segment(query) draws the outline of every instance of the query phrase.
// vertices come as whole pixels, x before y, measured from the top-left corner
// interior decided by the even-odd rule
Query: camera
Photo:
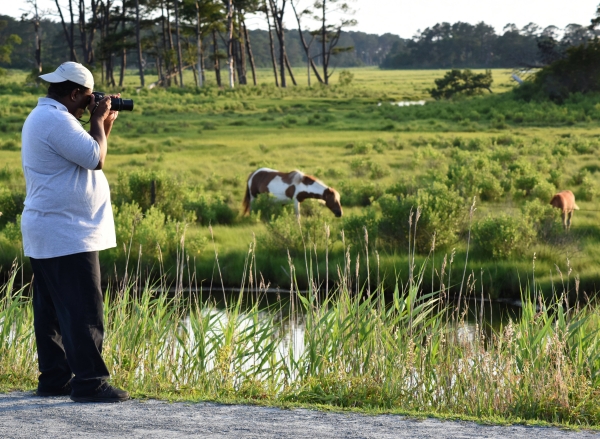
[[[132,111],[134,107],[134,103],[132,99],[127,99],[117,98],[111,97],[111,111]],[[101,92],[92,92],[96,103],[105,98],[105,93]]]

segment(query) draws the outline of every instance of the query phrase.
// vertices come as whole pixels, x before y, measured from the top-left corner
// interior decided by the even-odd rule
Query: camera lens
[[[111,98],[111,99],[111,110],[118,111],[133,111],[134,106],[133,99]]]

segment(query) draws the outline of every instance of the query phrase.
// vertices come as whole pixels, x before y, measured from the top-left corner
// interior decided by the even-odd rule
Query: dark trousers
[[[104,332],[103,317],[103,299],[100,281],[100,270],[98,252],[89,252],[45,259],[30,258],[34,274],[33,291],[34,326],[37,345],[38,359],[40,373],[38,387],[39,391],[53,391],[71,383],[72,395],[84,395],[92,393],[108,379],[109,373],[101,356]]]

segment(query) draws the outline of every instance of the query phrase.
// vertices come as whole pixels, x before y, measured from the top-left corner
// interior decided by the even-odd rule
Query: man
[[[100,279],[98,251],[117,246],[108,183],[102,171],[107,153],[107,140],[118,113],[111,110],[110,96],[97,103],[92,93],[94,82],[91,72],[79,63],[65,62],[53,72],[39,77],[50,83],[47,96],[39,99],[37,106],[26,119],[22,132],[22,164],[26,181],[26,197],[21,223],[25,256],[30,258],[34,274],[33,291],[34,324],[40,373],[37,391],[38,396],[69,395],[75,402],[117,402],[129,399],[128,393],[107,384],[109,373],[101,355],[104,332],[103,321],[103,300]],[[90,131],[86,132],[79,122],[87,106],[90,111]]]

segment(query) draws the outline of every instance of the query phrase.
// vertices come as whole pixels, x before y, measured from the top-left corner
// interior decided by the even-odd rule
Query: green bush
[[[127,174],[120,172],[118,176],[118,181],[115,189],[113,192],[113,199],[116,205],[135,202],[141,208],[143,212],[147,212],[150,208],[155,207],[165,214],[165,216],[180,220],[184,220],[184,213],[185,191],[182,185],[174,178],[167,176],[166,172],[161,171],[136,170]]]
[[[513,255],[521,253],[527,249],[532,242],[535,236],[535,231],[527,219],[522,216],[516,217],[505,214],[502,214],[496,217],[489,216],[481,220],[475,222],[472,229],[474,241],[480,253],[498,259],[506,259]]]
[[[547,181],[543,180],[539,181],[533,189],[531,193],[534,197],[539,199],[543,202],[549,203],[552,197],[556,192],[556,187],[551,183]]]
[[[324,251],[327,246],[331,246],[331,238],[328,241],[325,231],[325,224],[335,224],[329,214],[329,210],[322,208],[313,208],[313,216],[302,215],[299,222],[292,209],[284,209],[280,216],[274,217],[266,223],[266,232],[257,238],[268,251],[284,256],[289,251],[290,255],[295,256],[302,254],[306,248],[307,251],[314,251],[315,248],[320,251]],[[336,237],[337,233],[332,226],[330,229],[330,237]],[[319,204],[314,200],[307,200],[301,204]]]
[[[572,178],[572,183],[575,185],[581,185],[587,177],[588,180],[589,179],[591,175],[590,171],[586,168],[581,168]]]
[[[382,196],[385,190],[379,185],[370,181],[354,182],[342,181],[339,186],[339,190],[342,206],[346,206],[350,207],[355,206],[368,206],[375,200]]]
[[[21,224],[21,216],[20,214],[16,217],[14,222],[7,223],[0,233],[0,241],[2,244],[0,247],[5,246],[17,250],[16,254],[20,253],[23,245],[22,243]]]
[[[354,243],[354,246],[359,246],[364,249],[365,241],[365,227],[367,231],[370,247],[374,245],[377,241],[378,233],[378,222],[376,210],[371,206],[370,206],[362,210],[362,214],[358,215],[351,215],[343,219],[343,228],[346,240],[349,242]]]
[[[136,202],[113,206],[115,221],[115,227],[117,239],[117,248],[112,250],[117,253],[117,257],[123,257],[131,251],[131,257],[135,258],[140,252],[144,260],[152,262],[165,257],[174,257],[186,231],[185,223],[177,221],[165,216],[163,212],[153,205],[145,213]],[[208,239],[198,236],[195,240],[186,240],[185,246],[191,253],[196,253],[203,249]],[[195,218],[187,218],[191,221]]]
[[[456,150],[452,155],[452,161],[448,169],[448,177],[449,183],[458,191],[460,195],[466,198],[478,197],[484,201],[493,201],[498,200],[503,196],[504,191],[499,178],[505,174],[500,164],[493,160],[491,160],[487,154],[477,153]]]
[[[349,86],[352,82],[354,78],[354,74],[351,72],[347,70],[341,70],[339,74],[339,78],[338,82],[340,86]]]
[[[596,197],[598,193],[598,189],[597,185],[594,180],[590,175],[585,175],[582,179],[580,187],[578,191],[578,198],[587,201],[593,201]]]
[[[264,193],[258,195],[253,201],[251,207],[251,215],[256,218],[263,221],[269,221],[283,214],[287,211],[293,212],[293,204],[284,204],[279,201],[272,195],[268,193]]]
[[[415,195],[395,197],[388,194],[381,197],[378,201],[381,211],[382,217],[379,223],[379,236],[381,241],[396,247],[406,247],[409,241],[409,234],[412,242],[414,231],[409,230],[409,219],[411,211],[415,213],[412,220],[413,229],[416,223],[416,248],[420,252],[428,252],[431,247],[434,234],[437,247],[445,247],[457,241],[459,235],[464,228],[468,213],[468,208],[464,200],[458,192],[439,182],[434,182],[428,189],[419,189]],[[417,223],[416,214],[417,208],[421,208],[421,214]]]
[[[19,215],[23,212],[24,206],[25,194],[18,191],[11,191],[7,189],[0,189],[0,211],[3,215],[0,215],[0,230],[9,223],[14,223]]]
[[[559,223],[555,221],[556,215],[556,209],[550,205],[548,200],[538,199],[533,199],[535,200],[528,201],[522,206],[521,211],[526,220],[533,228],[537,237],[541,240],[546,241],[552,236],[563,230]]]
[[[224,199],[226,198],[219,193],[208,195],[200,195],[196,200],[185,203],[184,207],[186,211],[194,212],[198,222],[203,225],[216,224],[232,224],[238,214],[230,208]]]

